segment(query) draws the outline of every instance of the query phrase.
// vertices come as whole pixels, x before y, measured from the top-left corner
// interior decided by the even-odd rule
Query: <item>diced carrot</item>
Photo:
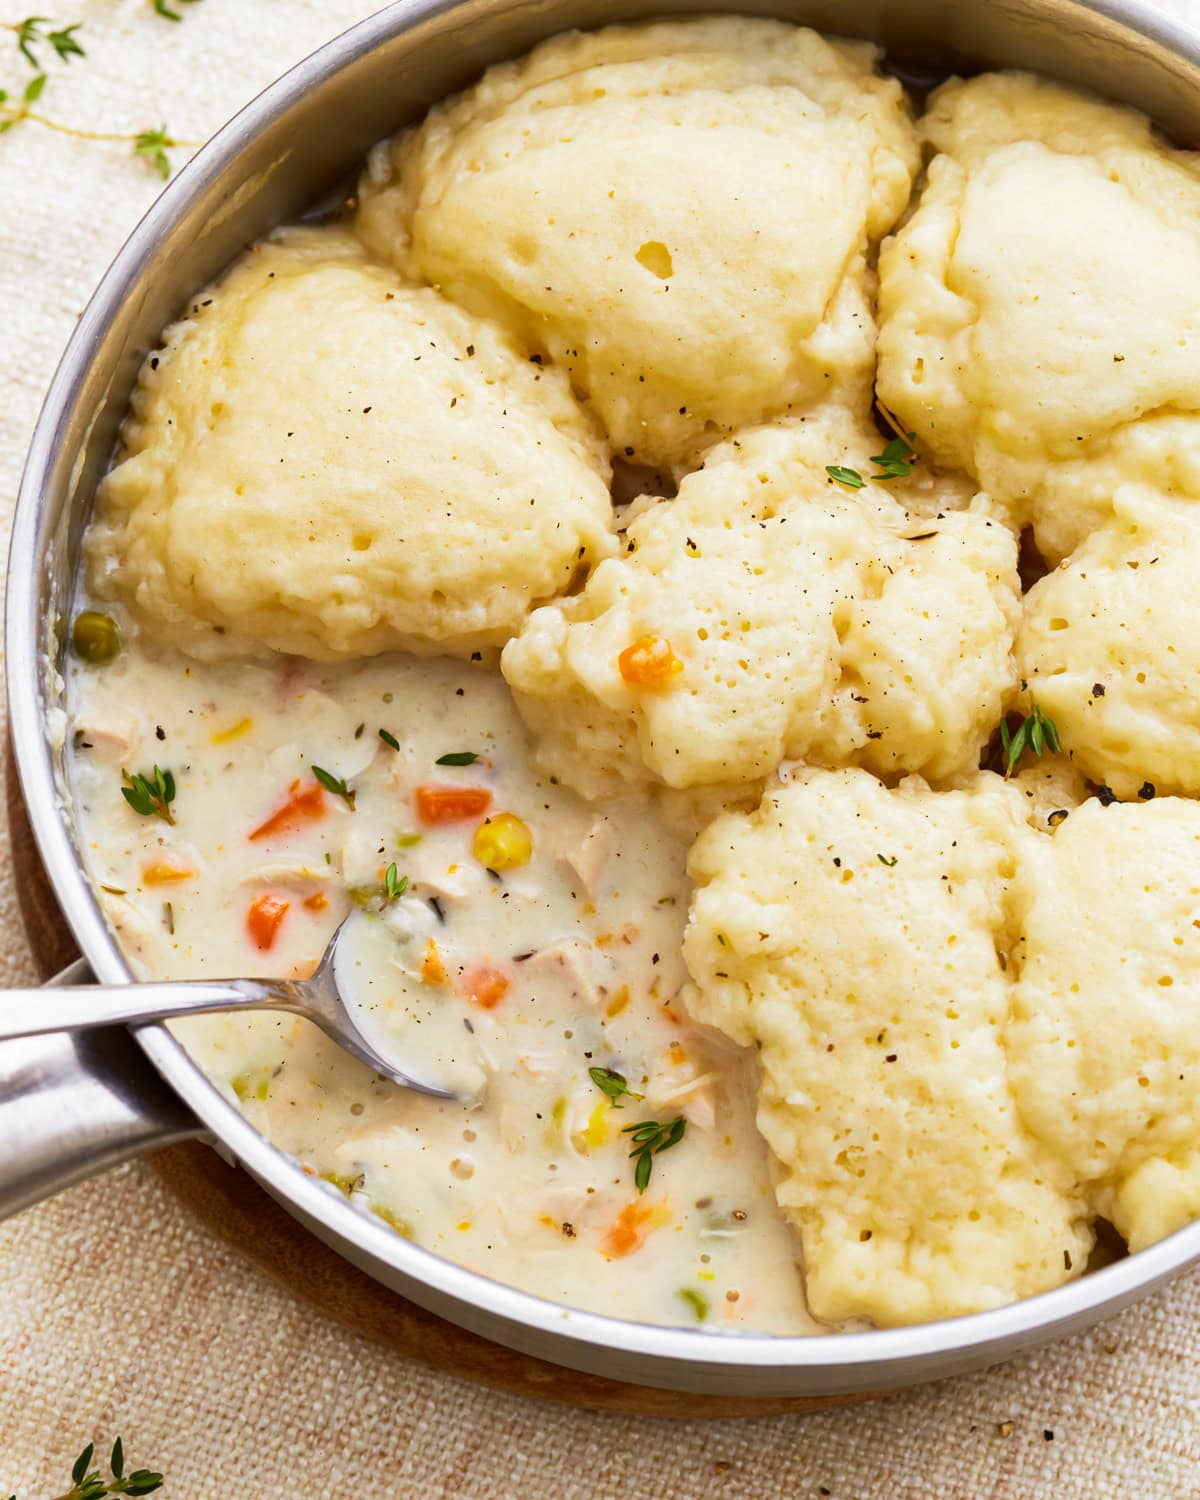
[[[618,666],[622,679],[631,686],[641,688],[660,688],[683,671],[683,663],[676,655],[668,639],[647,634],[619,653]]]
[[[262,951],[270,950],[291,903],[287,900],[269,893],[263,893],[252,902],[247,913],[247,928],[256,946]]]
[[[651,1231],[666,1223],[671,1216],[667,1202],[648,1203],[641,1199],[633,1199],[622,1208],[603,1239],[601,1249],[609,1258],[622,1258],[639,1249]]]
[[[433,825],[459,821],[480,816],[488,809],[492,800],[492,793],[485,788],[436,785],[422,785],[417,788],[415,794],[417,811],[423,822]]]
[[[329,902],[324,892],[319,891],[305,898],[303,902],[304,907],[310,911],[318,913],[327,909]]]
[[[510,987],[508,978],[498,970],[486,965],[481,965],[463,974],[459,986],[459,993],[481,1008],[492,1009],[497,1005]]]
[[[196,874],[195,870],[185,864],[177,863],[172,855],[148,863],[142,870],[142,882],[148,886],[158,886],[188,880]]]
[[[287,802],[249,834],[249,841],[257,841],[290,831],[303,822],[317,820],[324,816],[326,809],[325,793],[319,783],[302,784],[299,779],[290,784]]]
[[[424,982],[434,985],[443,985],[447,983],[448,975],[441,957],[439,949],[435,940],[429,939],[426,947],[421,966],[421,977]]]

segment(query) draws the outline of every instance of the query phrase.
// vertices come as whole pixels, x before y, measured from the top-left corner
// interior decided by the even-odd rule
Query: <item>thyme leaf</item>
[[[827,465],[825,471],[833,479],[844,486],[854,489],[861,489],[865,483],[862,475],[855,469],[839,465]]]
[[[396,862],[391,862],[385,874],[385,896],[381,906],[381,911],[405,893],[409,885],[409,880],[407,876],[399,876]]]
[[[181,13],[172,9],[167,0],[152,0],[153,8],[156,15],[173,22],[180,22],[183,18]],[[195,0],[175,0],[175,3],[181,3],[186,4],[195,3]]]
[[[74,34],[81,29],[81,22],[63,27],[47,18],[32,16],[12,25],[20,52],[30,66],[40,73],[42,64],[36,49],[44,44],[49,46],[62,62],[69,63],[72,56],[85,57],[85,53]],[[47,31],[43,29],[49,26],[57,29]]]
[[[352,812],[355,807],[355,792],[349,788],[345,779],[336,777],[330,772],[314,764],[310,767],[315,778],[327,791],[343,799]]]
[[[475,763],[479,756],[473,752],[452,752],[439,757],[435,763],[440,766],[466,766]]]
[[[164,1475],[148,1469],[137,1469],[126,1475],[122,1440],[119,1436],[114,1443],[109,1463],[111,1478],[103,1478],[100,1469],[92,1467],[95,1450],[93,1443],[88,1443],[76,1460],[71,1471],[71,1488],[59,1496],[56,1500],[103,1500],[103,1497],[122,1495],[136,1497],[152,1494],[162,1487]],[[14,1494],[9,1500],[18,1500]]]
[[[602,1067],[591,1067],[588,1071],[592,1081],[612,1102],[613,1108],[619,1109],[623,1107],[619,1101],[623,1096],[627,1096],[639,1102],[644,1096],[630,1089],[624,1076],[614,1070]]]
[[[1039,757],[1048,750],[1053,753],[1061,752],[1061,744],[1056,725],[1035,703],[1031,703],[1030,712],[1015,730],[1010,729],[1006,718],[1002,719],[1000,725],[1000,734],[1003,756],[1005,779],[1012,775],[1027,749]]]
[[[122,777],[124,784],[121,789],[124,799],[134,811],[143,816],[157,816],[174,827],[175,819],[171,811],[171,803],[175,800],[176,786],[173,774],[170,770],[162,770],[156,764],[149,774],[131,774],[123,770]]]
[[[164,122],[157,130],[146,130],[138,133],[134,139],[134,154],[148,161],[163,179],[169,178],[171,171],[171,164],[167,153],[168,149],[178,144],[168,133]]]
[[[394,751],[400,751],[400,745],[397,737],[387,730],[379,727],[378,736],[381,741]]]
[[[686,1118],[678,1116],[668,1122],[646,1121],[622,1127],[622,1133],[630,1135],[634,1148],[629,1152],[630,1159],[636,1159],[634,1182],[639,1193],[644,1192],[650,1181],[654,1156],[676,1145],[683,1137],[686,1131]]]
[[[871,477],[877,481],[885,482],[891,479],[909,477],[917,460],[917,455],[910,445],[915,435],[911,432],[888,441],[881,454],[871,456],[871,461],[881,471]]]

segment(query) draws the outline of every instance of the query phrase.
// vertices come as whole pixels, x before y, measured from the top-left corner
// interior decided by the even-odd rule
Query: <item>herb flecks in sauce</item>
[[[143,951],[149,973],[198,978],[233,972],[306,975],[349,907],[353,940],[342,956],[367,983],[362,1014],[403,1057],[475,1103],[405,1100],[406,1128],[396,1132],[396,1097],[339,1055],[318,1031],[275,1015],[194,1018],[171,1027],[263,1131],[319,1174],[364,1176],[355,1202],[436,1253],[574,1306],[695,1327],[695,1311],[675,1294],[690,1283],[712,1297],[706,1326],[812,1333],[788,1232],[773,1211],[764,1150],[753,1128],[753,1077],[739,1062],[717,1073],[706,1039],[673,1002],[686,978],[679,942],[687,905],[682,846],[643,799],[617,800],[600,811],[538,776],[505,684],[448,662],[389,657],[333,668],[312,668],[275,711],[264,706],[257,664],[199,664],[143,651],[133,630],[115,672],[69,661],[72,725],[122,725],[140,707],[132,750],[96,733],[93,748],[72,753],[72,784],[102,902]],[[155,817],[135,817],[118,794],[121,763],[141,770],[163,751],[154,735],[164,721],[187,824],[178,835]],[[686,1114],[689,1151],[669,1160],[670,1200],[654,1178],[638,1193],[627,1121],[668,1121]],[[531,827],[530,861],[493,881],[472,851],[481,824],[508,812]],[[696,1197],[761,1206],[752,1236],[714,1237]],[[445,750],[479,746],[480,763],[436,773],[453,800],[422,799],[436,821],[417,820],[416,790]],[[356,790],[352,817],[307,768],[311,757]],[[143,872],[176,856],[197,874],[151,889]],[[588,1069],[607,1062],[629,1082],[616,1100],[595,1082]],[[253,739],[214,746],[213,735],[253,717]],[[381,710],[392,715],[400,753],[376,741]],[[389,903],[387,869],[392,863],[410,886]],[[356,727],[366,722],[358,759],[340,758]],[[143,697],[131,706],[128,672],[135,660]],[[461,818],[463,791],[491,808]],[[173,935],[161,899],[175,895]],[[757,1290],[731,1305],[726,1290]],[[588,868],[589,887],[567,856]],[[416,706],[445,705],[436,718]],[[713,1269],[714,1287],[695,1278]]]

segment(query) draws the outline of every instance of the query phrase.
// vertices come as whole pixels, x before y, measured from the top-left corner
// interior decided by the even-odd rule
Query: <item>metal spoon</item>
[[[408,1075],[367,1041],[339,992],[334,969],[334,957],[346,920],[333,933],[319,964],[310,978],[303,980],[152,981],[123,985],[99,985],[7,990],[0,993],[0,1040],[125,1023],[136,1025],[187,1015],[248,1009],[277,1009],[299,1014],[314,1023],[347,1052],[397,1085],[437,1098],[454,1099],[458,1095]]]

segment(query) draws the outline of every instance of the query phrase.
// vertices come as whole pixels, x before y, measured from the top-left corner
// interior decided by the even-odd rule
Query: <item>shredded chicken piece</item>
[[[602,997],[596,982],[592,960],[594,951],[593,945],[578,937],[565,937],[536,951],[527,961],[526,968],[562,978],[569,986],[572,996],[591,1005],[597,1005]]]
[[[695,1057],[673,1045],[657,1058],[645,1089],[646,1101],[656,1109],[675,1109],[684,1114],[690,1125],[710,1132],[716,1126],[716,1095],[719,1073],[707,1066],[708,1059]]]
[[[328,892],[334,883],[333,876],[328,867],[315,868],[300,860],[281,859],[265,862],[251,870],[238,881],[239,886],[274,886],[297,891],[319,891]]]
[[[123,758],[130,755],[142,737],[144,724],[141,716],[133,710],[114,707],[102,708],[84,705],[74,718],[73,724],[76,741],[92,750],[114,758]]]
[[[597,815],[583,833],[569,842],[564,849],[561,857],[574,870],[590,896],[596,896],[601,876],[616,847],[616,838],[607,817]]]
[[[160,938],[146,917],[136,905],[126,898],[109,892],[101,891],[97,899],[125,956],[131,960],[135,969],[149,972],[156,969]]]
[[[488,876],[474,860],[469,859],[448,863],[444,853],[421,845],[414,850],[408,866],[414,886],[451,902],[463,902],[474,896]]]

